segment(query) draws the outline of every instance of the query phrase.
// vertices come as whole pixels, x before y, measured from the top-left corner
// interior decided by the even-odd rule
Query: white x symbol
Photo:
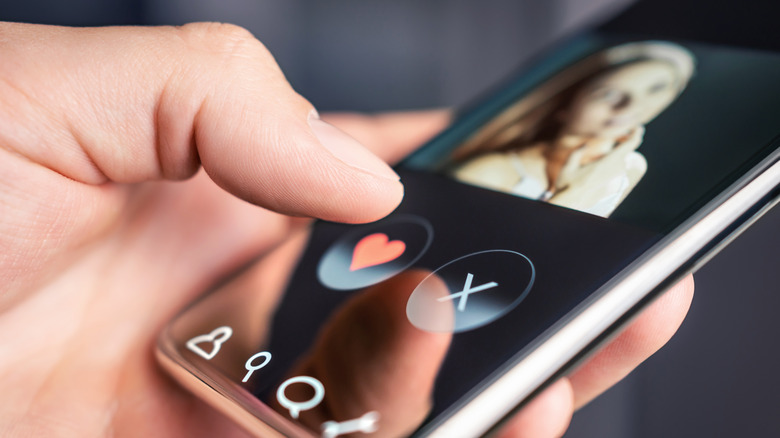
[[[449,300],[453,300],[459,297],[458,308],[459,311],[464,311],[466,307],[468,295],[498,286],[498,283],[494,282],[490,282],[473,288],[471,286],[474,274],[468,273],[466,279],[463,290],[449,295],[445,297],[438,298],[437,301],[442,302]]]

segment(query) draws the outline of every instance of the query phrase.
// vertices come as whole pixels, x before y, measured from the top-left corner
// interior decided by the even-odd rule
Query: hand
[[[402,198],[402,188],[391,170],[364,148],[318,118],[309,103],[290,88],[269,53],[245,31],[229,25],[201,24],[175,28],[119,28],[79,29],[0,23],[0,206],[0,334],[0,386],[0,435],[76,437],[116,434],[122,436],[242,436],[243,432],[165,377],[153,361],[152,346],[157,333],[170,317],[214,280],[284,238],[297,221],[287,215],[351,222],[372,221],[390,212]],[[506,433],[539,435],[562,432],[574,408],[609,387],[665,342],[684,316],[691,297],[690,282],[667,294],[626,331],[573,376],[558,382],[529,405],[509,426]],[[368,116],[340,115],[329,118],[386,160],[397,159],[447,122],[445,113]]]
[[[546,191],[542,193],[538,200],[543,202],[547,202],[548,201],[554,196],[556,192],[556,188],[552,186],[550,186]]]

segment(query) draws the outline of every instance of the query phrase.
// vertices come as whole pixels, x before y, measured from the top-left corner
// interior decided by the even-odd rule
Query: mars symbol
[[[379,413],[375,411],[371,411],[356,419],[341,422],[329,421],[322,424],[322,438],[335,438],[339,436],[357,432],[368,433],[374,433],[378,428],[377,424],[379,419]]]

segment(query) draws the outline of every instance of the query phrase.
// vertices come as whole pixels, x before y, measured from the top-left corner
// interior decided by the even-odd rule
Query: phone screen
[[[397,166],[407,193],[400,207],[387,218],[364,226],[316,222],[306,236],[294,240],[195,304],[172,324],[170,331],[188,360],[227,377],[256,398],[265,421],[292,420],[314,434],[332,437],[358,432],[380,436],[399,436],[425,432],[516,359],[519,354],[603,285],[776,149],[773,141],[780,131],[780,55],[682,42],[630,40],[590,36],[571,43],[459,119],[452,128]]]

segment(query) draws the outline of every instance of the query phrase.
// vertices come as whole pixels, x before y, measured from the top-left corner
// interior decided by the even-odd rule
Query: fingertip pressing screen
[[[181,359],[206,373],[218,373],[265,407],[252,413],[270,425],[291,422],[314,436],[335,437],[358,433],[379,437],[411,435],[469,397],[492,374],[625,267],[773,151],[772,142],[780,131],[780,57],[774,54],[668,41],[614,41],[594,37],[565,48],[485,103],[397,168],[407,191],[401,206],[387,218],[370,224],[352,225],[319,222],[215,289],[180,315],[167,330]]]

